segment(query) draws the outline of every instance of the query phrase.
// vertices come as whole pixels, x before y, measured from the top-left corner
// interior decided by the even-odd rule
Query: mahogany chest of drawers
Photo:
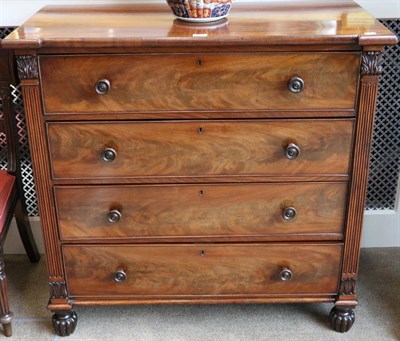
[[[236,4],[228,19],[212,24],[193,25],[174,21],[166,5],[45,7],[3,42],[3,47],[15,50],[23,92],[47,257],[51,294],[48,308],[54,312],[53,325],[59,335],[68,335],[74,331],[77,320],[74,305],[142,304],[151,303],[330,302],[335,304],[330,315],[333,328],[344,333],[352,326],[357,302],[355,292],[370,143],[383,46],[396,43],[396,38],[353,2],[300,2],[295,6],[270,4]]]

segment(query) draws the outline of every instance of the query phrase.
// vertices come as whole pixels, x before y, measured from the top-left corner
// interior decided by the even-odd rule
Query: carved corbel
[[[38,66],[38,59],[36,55],[16,55],[17,68],[18,74],[20,80],[34,80],[38,79],[39,75]]]
[[[383,66],[382,68],[383,64],[382,52],[380,51],[365,51],[362,55],[361,74],[362,76],[367,75],[374,76],[378,75],[379,76],[382,72]]]

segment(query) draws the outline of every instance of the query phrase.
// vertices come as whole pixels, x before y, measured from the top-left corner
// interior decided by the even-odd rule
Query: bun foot
[[[339,332],[343,333],[348,331],[352,326],[355,320],[355,316],[354,309],[350,307],[343,306],[335,306],[331,311],[329,316],[330,318],[332,328],[337,332]]]
[[[68,336],[73,333],[76,327],[77,323],[77,314],[73,311],[69,311],[67,312],[57,312],[53,315],[52,320],[52,324],[55,331],[58,336]]]

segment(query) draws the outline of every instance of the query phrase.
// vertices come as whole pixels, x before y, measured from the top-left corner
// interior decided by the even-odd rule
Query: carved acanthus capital
[[[381,51],[365,51],[367,52],[363,52],[362,56],[361,75],[380,75],[382,72],[382,66],[383,62],[382,53]]]
[[[38,69],[38,60],[36,55],[18,55],[16,56],[18,75],[20,80],[27,80],[38,79],[39,74]]]
[[[356,291],[356,279],[352,278],[345,278],[341,280],[340,290],[340,294],[343,295],[354,295]]]
[[[49,282],[50,288],[50,294],[51,298],[67,298],[68,294],[67,291],[66,284],[63,280],[63,282]]]

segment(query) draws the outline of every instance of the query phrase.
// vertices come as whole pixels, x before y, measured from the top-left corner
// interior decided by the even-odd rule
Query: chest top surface
[[[129,5],[47,6],[38,12],[2,42],[3,47],[13,49],[69,48],[145,47],[180,46],[230,46],[259,45],[301,45],[336,44],[360,46],[394,44],[398,39],[366,11],[352,1],[346,0],[325,1],[308,0],[299,2],[238,3],[234,5],[229,18],[210,24],[189,24],[173,18],[167,4]]]

